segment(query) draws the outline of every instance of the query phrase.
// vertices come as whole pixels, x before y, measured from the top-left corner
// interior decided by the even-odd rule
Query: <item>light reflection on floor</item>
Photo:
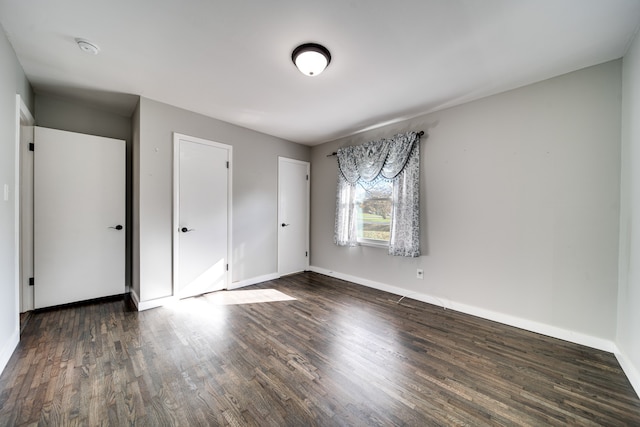
[[[232,305],[263,303],[268,303],[282,301],[291,301],[296,299],[274,289],[254,289],[248,290],[218,291],[194,297],[177,300],[173,303],[164,307],[184,319],[189,318],[193,319],[202,324],[206,324],[209,333],[216,332],[222,337],[227,335],[227,316]]]
[[[180,312],[188,312],[201,310],[205,310],[212,305],[217,306],[263,303],[296,300],[296,298],[287,295],[275,289],[255,289],[251,290],[237,290],[227,291],[225,290],[213,292],[198,296],[177,300],[168,306],[173,310]]]
[[[296,300],[296,298],[291,297],[275,289],[256,289],[252,290],[241,290],[223,291],[215,292],[204,295],[204,298],[210,303],[216,305],[229,305],[248,304]]]

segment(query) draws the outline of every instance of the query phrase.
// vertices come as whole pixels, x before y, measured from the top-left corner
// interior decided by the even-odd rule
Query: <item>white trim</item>
[[[19,326],[18,330],[13,333],[8,341],[4,347],[0,352],[0,374],[2,373],[9,361],[19,343]]]
[[[179,206],[179,166],[180,162],[179,149],[179,134],[174,132],[173,139],[172,192],[172,253],[172,294],[176,295],[177,291],[179,272],[178,262],[179,242],[178,230]],[[138,308],[140,311],[140,307],[138,304]]]
[[[402,288],[325,269],[319,267],[311,266],[309,270],[322,274],[405,297],[413,299],[456,311],[537,333],[612,353],[616,353],[617,347],[613,341],[608,340],[578,332],[493,311],[417,292],[412,292]]]
[[[358,238],[357,241],[359,246],[373,247],[388,250],[389,246],[389,242],[387,241],[377,241],[372,239]]]
[[[20,336],[20,322],[19,318],[20,308],[21,284],[21,264],[22,258],[21,253],[20,228],[21,230],[20,189],[20,175],[21,171],[20,162],[20,148],[21,124],[32,125],[34,122],[34,118],[25,103],[24,103],[20,94],[16,94],[15,121],[14,162],[14,189],[13,193],[14,213],[14,286],[15,296],[14,305],[15,323],[14,331],[11,337],[0,353],[0,373],[3,371],[19,342]]]
[[[16,302],[17,314],[21,313],[22,277],[21,271],[22,257],[21,232],[21,207],[20,199],[21,173],[22,169],[21,164],[21,125],[32,126],[35,124],[35,119],[24,102],[20,94],[16,94],[15,134],[14,159],[14,208],[15,212],[14,225],[14,236],[15,241],[14,245],[15,255],[14,253],[15,272]],[[18,335],[19,337],[19,319],[17,322]]]
[[[277,273],[273,273],[265,275],[259,276],[248,279],[243,280],[234,282],[229,286],[228,290],[232,290],[261,283],[277,279],[280,277]]]
[[[144,311],[146,310],[173,304],[180,300],[176,297],[172,296],[154,299],[153,300],[141,301],[135,290],[131,289],[131,298],[136,307],[138,311]]]
[[[628,358],[625,354],[621,353],[619,349],[614,353],[621,367],[625,373],[627,377],[635,391],[638,397],[640,397],[640,374],[633,364]]]
[[[310,162],[293,159],[280,156],[278,158],[278,182],[277,195],[278,199],[277,206],[277,225],[276,223],[278,244],[276,258],[277,256],[277,264],[278,274],[281,275],[280,256],[279,258],[280,250],[280,236],[281,228],[280,224],[281,218],[281,203],[280,199],[281,181],[280,176],[281,166],[281,162],[291,163],[306,166],[306,173],[308,177],[306,187],[306,231],[305,236],[306,240],[305,245],[307,255],[306,259],[305,270],[309,269],[311,255],[310,250],[310,190],[311,174],[310,169],[311,165]]]
[[[17,324],[17,329],[19,332],[19,321],[21,289],[21,262],[22,258],[21,253],[20,235],[21,221],[21,214],[19,198],[20,190],[20,147],[22,108],[23,102],[20,95],[16,94],[16,101],[15,141],[14,150],[14,192],[13,196],[14,208],[14,274],[15,296],[15,313]]]
[[[451,302],[451,309],[508,325],[544,335],[593,348],[607,352],[614,353],[616,349],[616,345],[613,341],[574,331],[522,318],[459,303]]]
[[[231,286],[232,271],[233,267],[232,256],[233,252],[232,237],[232,232],[233,228],[232,223],[233,213],[232,209],[233,169],[233,146],[224,144],[201,138],[186,135],[175,132],[173,134],[173,176],[172,193],[173,197],[172,204],[172,259],[173,257],[172,289],[173,295],[177,297],[177,291],[176,287],[179,279],[179,249],[178,244],[179,240],[178,236],[179,200],[179,169],[180,161],[179,142],[182,140],[215,147],[227,150],[229,166],[228,169],[227,192],[227,257],[226,261],[229,267],[226,276],[225,290]]]

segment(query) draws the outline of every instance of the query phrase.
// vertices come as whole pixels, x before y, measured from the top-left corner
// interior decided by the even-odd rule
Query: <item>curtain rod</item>
[[[417,134],[420,138],[421,137],[426,133],[424,131],[421,131],[417,132]],[[332,152],[332,153],[326,156],[326,157],[330,157],[337,156],[337,152]]]

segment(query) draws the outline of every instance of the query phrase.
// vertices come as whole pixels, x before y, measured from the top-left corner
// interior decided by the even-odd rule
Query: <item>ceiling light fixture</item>
[[[331,61],[331,54],[324,46],[314,43],[306,43],[295,48],[292,53],[292,61],[302,73],[308,76],[317,76],[328,66]]]
[[[77,38],[75,40],[79,47],[82,51],[89,54],[96,55],[99,53],[100,49],[98,46],[93,43],[89,42],[88,40]]]

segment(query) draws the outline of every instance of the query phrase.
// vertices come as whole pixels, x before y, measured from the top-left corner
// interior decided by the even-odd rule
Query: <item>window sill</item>
[[[389,246],[387,242],[378,242],[374,240],[366,240],[362,239],[364,240],[358,240],[358,244],[361,246],[374,247],[379,248],[388,249]]]

